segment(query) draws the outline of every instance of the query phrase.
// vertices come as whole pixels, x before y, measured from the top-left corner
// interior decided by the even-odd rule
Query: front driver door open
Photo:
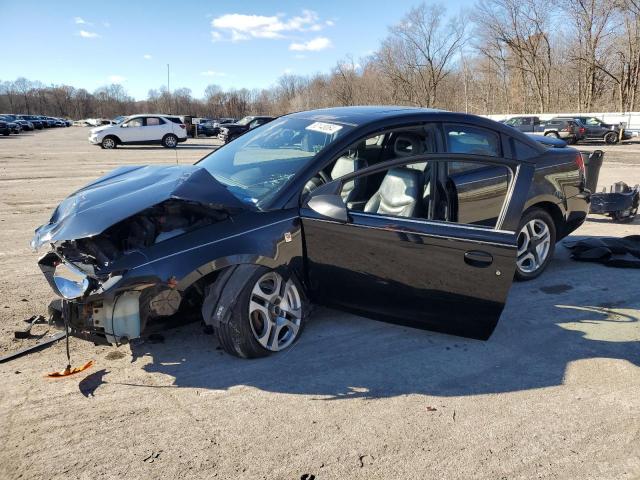
[[[533,176],[534,166],[507,160],[500,160],[510,171],[512,181],[495,229],[451,222],[349,211],[346,223],[310,208],[308,200],[301,209],[306,254],[307,280],[314,299],[319,303],[377,319],[469,337],[486,339],[492,333],[503,309],[514,275],[516,264],[516,231]],[[357,176],[384,169],[386,165],[382,164],[342,178],[343,183]],[[326,195],[331,190],[340,191],[332,184],[323,186],[321,194]],[[428,160],[451,159],[451,155],[429,155]],[[467,155],[462,157],[473,162],[478,159]],[[398,161],[385,163],[398,166]]]

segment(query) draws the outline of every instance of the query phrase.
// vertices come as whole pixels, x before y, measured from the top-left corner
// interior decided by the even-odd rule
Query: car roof
[[[293,113],[289,116],[304,118],[330,120],[357,125],[361,125],[381,119],[408,116],[412,116],[423,113],[443,113],[443,110],[416,107],[398,106],[350,106],[346,107],[334,107]]]
[[[143,117],[150,116],[155,116],[169,118],[179,118],[179,116],[177,115],[171,115],[159,113],[141,113],[137,114],[133,114],[124,117],[129,118]]]

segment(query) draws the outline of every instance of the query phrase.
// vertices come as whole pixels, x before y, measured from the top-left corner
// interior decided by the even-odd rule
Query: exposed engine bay
[[[53,249],[40,260],[39,264],[48,281],[64,300],[58,303],[60,322],[64,318],[75,335],[86,338],[89,332],[92,341],[97,343],[118,344],[139,337],[144,330],[149,319],[172,316],[177,313],[183,303],[183,293],[178,291],[173,283],[161,284],[146,283],[124,291],[110,291],[111,287],[119,282],[121,274],[111,268],[112,264],[121,257],[133,252],[140,252],[153,245],[229,218],[228,212],[220,207],[215,208],[190,201],[170,199],[140,212],[117,223],[96,236],[62,241],[52,244]]]
[[[197,203],[180,200],[169,200],[134,215],[110,227],[102,233],[94,237],[63,241],[55,245],[55,251],[65,260],[86,271],[84,266],[95,269],[92,273],[99,275],[102,269],[121,256],[130,252],[142,250],[152,245],[183,234],[189,231],[199,228],[227,219],[228,215],[226,211],[210,208]]]

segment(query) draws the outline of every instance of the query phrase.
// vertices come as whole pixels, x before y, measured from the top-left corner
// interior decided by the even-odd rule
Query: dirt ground
[[[514,284],[499,325],[490,341],[482,342],[395,326],[329,310],[318,310],[294,349],[262,360],[246,361],[224,355],[196,323],[165,332],[165,342],[106,348],[71,339],[72,359],[77,366],[92,358],[96,364],[84,373],[57,381],[44,378],[46,372],[65,368],[64,342],[0,366],[0,479],[156,478],[339,479],[349,478],[640,479],[640,273],[574,262],[560,244],[546,274],[531,282]],[[124,164],[192,162],[209,152],[215,141],[191,140],[174,151],[157,147],[129,147],[106,152],[86,142],[88,129],[75,127],[0,138],[0,330],[0,354],[32,344],[34,340],[13,340],[13,330],[32,314],[45,313],[52,293],[36,265],[38,255],[28,247],[34,228],[47,221],[54,207],[68,194],[103,173]],[[595,145],[580,149],[604,148],[606,156],[599,183],[604,186],[618,180],[640,184],[640,143],[611,146]],[[592,216],[573,236],[620,236],[640,233],[640,220],[620,226],[603,217]],[[47,326],[37,326],[33,333],[47,335]]]

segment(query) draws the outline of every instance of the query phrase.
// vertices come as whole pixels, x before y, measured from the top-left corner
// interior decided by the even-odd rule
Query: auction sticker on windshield
[[[306,130],[309,130],[324,133],[329,135],[333,134],[337,132],[344,127],[330,123],[320,122],[315,122],[306,127]]]

